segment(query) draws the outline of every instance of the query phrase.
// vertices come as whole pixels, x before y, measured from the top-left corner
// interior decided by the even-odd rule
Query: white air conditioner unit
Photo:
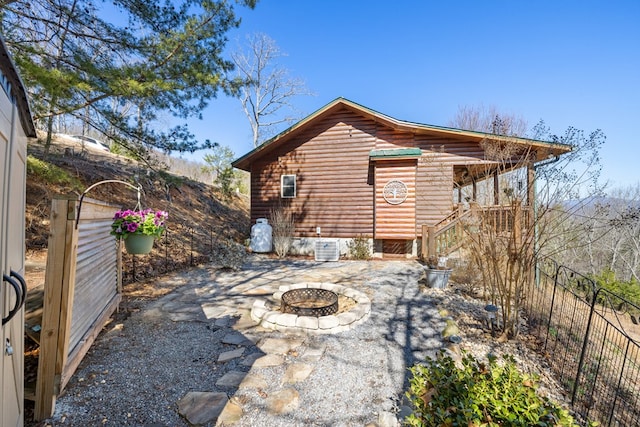
[[[339,252],[339,244],[337,240],[331,240],[323,239],[315,242],[315,261],[338,261],[340,253]]]

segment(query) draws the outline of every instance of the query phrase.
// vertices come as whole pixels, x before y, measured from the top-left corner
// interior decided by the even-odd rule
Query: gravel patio
[[[407,368],[444,346],[440,334],[445,324],[436,307],[438,297],[419,289],[422,267],[415,261],[344,261],[327,263],[299,260],[282,261],[254,256],[237,271],[203,267],[158,278],[153,285],[176,287],[173,291],[154,301],[148,302],[126,319],[116,320],[107,325],[58,400],[54,417],[36,425],[173,426],[206,425],[268,426],[338,426],[395,425],[408,377]],[[257,298],[268,298],[282,285],[303,282],[329,282],[362,291],[371,299],[371,314],[365,322],[350,330],[333,334],[285,333],[260,327],[250,316],[251,307]]]

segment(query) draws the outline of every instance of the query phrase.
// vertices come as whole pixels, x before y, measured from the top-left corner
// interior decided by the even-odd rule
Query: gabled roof
[[[5,91],[11,100],[18,108],[21,124],[27,137],[36,137],[36,132],[30,110],[26,91],[4,42],[3,38],[0,35],[0,72],[7,79],[3,83]]]
[[[498,135],[482,132],[409,122],[396,119],[341,97],[340,97],[321,108],[261,145],[233,162],[231,166],[244,170],[249,171],[252,163],[256,160],[272,151],[287,140],[307,127],[316,120],[342,108],[347,108],[363,116],[396,130],[417,133],[439,133],[451,137],[470,140],[479,142],[488,138],[497,141],[505,140],[503,142],[517,143],[537,149],[543,149],[556,156],[570,151],[572,146],[532,139]]]

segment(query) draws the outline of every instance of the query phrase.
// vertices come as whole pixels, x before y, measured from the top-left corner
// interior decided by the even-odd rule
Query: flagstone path
[[[239,271],[223,271],[207,268],[171,275],[162,279],[184,283],[173,292],[147,305],[138,315],[140,323],[170,329],[172,321],[180,329],[193,332],[197,328],[209,330],[217,341],[216,352],[206,364],[212,368],[198,376],[216,374],[214,382],[193,381],[177,401],[168,402],[189,425],[222,426],[282,426],[312,425],[393,427],[409,412],[401,400],[408,380],[408,367],[444,346],[440,334],[445,322],[417,285],[423,273],[417,262],[367,262],[345,261],[326,263],[306,261],[278,261],[256,257]],[[251,314],[256,302],[271,300],[281,289],[306,282],[336,284],[366,297],[367,315],[359,317],[357,323],[332,333],[316,334],[306,328],[280,330],[262,327]],[[158,359],[157,371],[166,370]],[[145,340],[144,345],[153,345],[153,340]],[[67,407],[73,403],[62,401]]]

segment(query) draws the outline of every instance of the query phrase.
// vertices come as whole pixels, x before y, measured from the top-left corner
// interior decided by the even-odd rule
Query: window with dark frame
[[[281,175],[281,198],[296,198],[296,175]]]

